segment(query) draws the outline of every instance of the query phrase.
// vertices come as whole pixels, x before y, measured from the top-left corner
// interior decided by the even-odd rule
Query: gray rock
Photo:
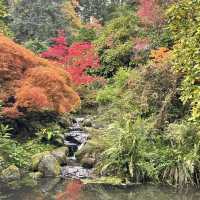
[[[7,169],[5,169],[3,170],[1,174],[1,177],[3,181],[8,182],[18,180],[21,178],[19,169],[14,165],[9,166]]]
[[[55,177],[59,176],[61,172],[61,168],[58,161],[57,160],[53,155],[45,155],[40,162],[38,168],[39,172],[41,172],[42,173],[44,177]]]

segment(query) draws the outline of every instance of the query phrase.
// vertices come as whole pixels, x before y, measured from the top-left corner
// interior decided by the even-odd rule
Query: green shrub
[[[140,119],[133,120],[129,117],[125,116],[121,121],[117,121],[110,126],[107,133],[104,137],[105,142],[105,150],[101,156],[101,159],[99,163],[99,167],[104,174],[111,175],[116,175],[123,178],[127,178],[132,181],[135,182],[151,181],[165,183],[180,188],[188,185],[199,186],[200,160],[200,131],[195,124],[186,122],[170,124],[168,128],[163,132],[154,129],[154,121],[148,120],[145,121]]]
[[[40,140],[43,141],[48,142],[52,144],[56,144],[61,145],[64,143],[64,135],[63,130],[59,125],[55,124],[50,124],[49,127],[40,129],[38,133],[37,134]]]
[[[24,45],[25,47],[31,50],[36,53],[38,53],[38,54],[43,52],[47,50],[49,45],[47,42],[43,41],[43,42],[38,40],[37,37],[36,39],[32,39],[25,42]]]
[[[8,27],[8,16],[9,16],[7,7],[6,6],[6,1],[4,0],[0,0],[0,33],[4,33],[6,35],[11,35],[11,33]]]
[[[0,153],[3,154],[8,151],[9,151],[11,146],[12,146],[12,140],[10,140],[10,136],[9,132],[11,129],[10,130],[9,126],[1,124],[0,125]]]
[[[119,122],[114,123],[109,127],[108,132],[106,136],[106,142],[107,146],[105,151],[103,152],[102,157],[100,164],[101,171],[109,174],[113,174],[124,177],[129,178],[133,181],[138,182],[145,180],[149,172],[145,169],[148,167],[144,165],[144,161],[142,165],[144,151],[148,149],[150,145],[147,145],[147,141],[146,137],[147,137],[145,128],[144,123],[140,118],[134,122],[126,116]],[[148,168],[152,171],[153,167],[149,164]]]
[[[104,104],[108,103],[112,103],[112,102],[116,101],[120,94],[120,93],[126,85],[130,72],[131,71],[127,70],[121,68],[116,74],[110,82],[110,84],[106,85],[104,88],[99,90],[96,98],[97,102]]]
[[[95,30],[93,29],[81,28],[79,31],[78,35],[75,37],[75,41],[85,42],[89,42],[95,40],[97,36]]]
[[[195,124],[186,122],[181,122],[183,123],[178,123],[170,124],[165,133],[163,140],[159,149],[158,150],[158,160],[155,164],[156,168],[159,173],[159,178],[161,182],[165,182],[169,184],[177,187],[181,187],[189,185],[194,185],[199,186],[199,174],[200,170],[199,166],[200,162],[200,134],[199,130]]]
[[[33,155],[44,151],[53,149],[53,147],[52,146],[47,144],[43,144],[37,139],[28,141],[24,143],[17,142],[16,140],[12,139],[10,134],[9,133],[11,129],[7,126],[0,124],[0,155],[2,155],[5,159],[7,167],[9,165],[15,164],[18,167],[25,169],[29,169],[31,167],[30,158]]]

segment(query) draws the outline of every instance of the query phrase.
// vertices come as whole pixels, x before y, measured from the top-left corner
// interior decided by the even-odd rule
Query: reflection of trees
[[[80,196],[80,193],[82,189],[83,185],[83,183],[79,180],[74,180],[72,181],[65,186],[65,188],[64,192],[58,193],[56,196],[56,200],[79,200]]]

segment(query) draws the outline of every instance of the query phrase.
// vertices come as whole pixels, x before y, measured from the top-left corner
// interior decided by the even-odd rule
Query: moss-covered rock
[[[57,160],[53,155],[47,154],[48,155],[44,155],[40,162],[38,166],[38,171],[42,173],[44,177],[56,177],[60,175],[61,173],[61,168],[58,161]]]
[[[14,165],[9,166],[7,169],[5,169],[3,170],[1,174],[1,178],[4,182],[8,182],[12,181],[19,180],[21,176],[20,177],[20,172],[18,168]]]
[[[33,155],[31,159],[32,165],[32,169],[33,171],[37,171],[38,169],[39,164],[43,157],[46,155],[50,154],[50,152],[48,151],[40,153],[34,155],[34,157]]]
[[[56,159],[59,163],[61,165],[67,164],[67,158],[69,151],[68,147],[61,147],[57,149],[56,149],[50,153],[56,158]]]
[[[101,144],[101,139],[98,137],[92,137],[91,140],[88,141],[81,149],[76,152],[76,158],[80,161],[84,158],[93,158],[97,160],[98,160],[98,158],[100,154],[104,149],[104,146],[103,141]]]
[[[93,168],[95,166],[96,162],[97,161],[93,158],[88,157],[84,157],[81,161],[82,168],[83,167],[89,169]]]

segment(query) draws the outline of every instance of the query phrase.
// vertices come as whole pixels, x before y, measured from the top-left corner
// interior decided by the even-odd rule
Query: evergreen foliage
[[[11,10],[10,14],[11,16],[11,22],[10,27],[14,34],[17,41],[21,42],[25,42],[31,40],[37,39],[40,41],[45,41],[57,35],[57,30],[64,30],[69,33],[68,25],[68,21],[65,14],[62,10],[64,1],[62,0],[44,0],[46,1],[38,0],[22,0],[17,2],[15,6]]]

